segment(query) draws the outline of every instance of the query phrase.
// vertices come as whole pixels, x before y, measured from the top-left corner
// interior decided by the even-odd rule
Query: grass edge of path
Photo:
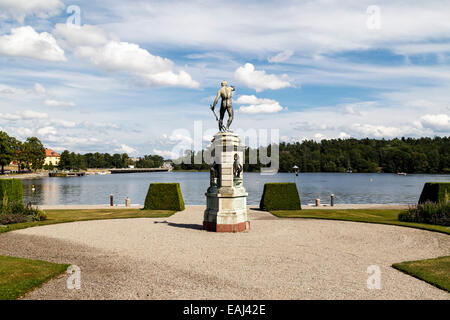
[[[0,275],[7,273],[8,277],[1,277],[4,279],[0,279],[0,300],[16,300],[22,298],[27,293],[35,289],[40,287],[47,282],[65,272],[70,265],[50,262],[40,260],[0,255]],[[14,280],[4,280],[12,278]]]
[[[309,209],[307,210],[276,210],[270,211],[271,214],[279,218],[306,219],[312,219],[333,220],[353,222],[367,223],[391,225],[418,229],[450,235],[450,227],[429,224],[398,221],[398,213],[405,211],[401,209]],[[384,220],[378,216],[377,219],[367,217],[371,214],[388,214],[392,215]],[[355,217],[349,214],[357,213],[362,212],[368,216]],[[331,216],[331,214],[337,214],[337,216]]]
[[[46,220],[4,225],[0,225],[0,234],[11,231],[33,227],[43,226],[55,224],[84,221],[103,220],[121,219],[144,218],[161,218],[170,217],[178,211],[170,210],[154,210],[132,209],[52,209],[50,210],[45,210],[48,217]],[[64,217],[57,217],[59,213]],[[130,213],[132,215],[126,215]]]
[[[435,274],[438,273],[449,274],[450,256],[443,256],[435,258],[402,262],[393,264],[392,267],[397,270],[415,278],[426,282],[442,290],[446,291],[450,293],[450,276],[444,277],[438,277],[440,276]],[[443,259],[443,266],[440,266],[439,263]]]

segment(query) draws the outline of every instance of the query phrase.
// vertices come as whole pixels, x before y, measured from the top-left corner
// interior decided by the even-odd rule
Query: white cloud
[[[446,114],[428,114],[422,117],[421,116],[420,123],[421,123],[423,127],[432,129],[438,131],[450,131],[450,117]]]
[[[246,106],[241,106],[239,109],[240,112],[250,114],[271,113],[275,113],[284,109],[277,101],[270,99],[265,99],[258,98],[253,95],[242,95],[236,100],[236,104],[246,104]]]
[[[84,127],[90,129],[109,129],[113,130],[121,128],[120,127],[120,126],[114,123],[110,123],[94,121],[84,121],[80,124]]]
[[[35,83],[34,87],[34,91],[38,94],[45,95],[46,93],[46,89],[43,85],[39,83]]]
[[[179,155],[177,153],[170,151],[155,149],[153,149],[153,153],[157,155],[159,155],[165,158],[170,159],[174,159],[179,157]]]
[[[76,122],[59,119],[51,119],[50,122],[51,123],[54,125],[66,128],[72,128],[76,127],[77,123]]]
[[[0,113],[0,119],[11,121],[15,121],[23,119],[22,118],[21,116],[17,114],[5,113]]]
[[[162,135],[163,140],[164,139],[168,139],[169,142],[174,143],[182,143],[191,144],[194,142],[192,138],[190,136],[183,133],[177,133],[175,132],[168,136],[165,134]]]
[[[273,63],[278,63],[287,61],[294,53],[292,50],[286,50],[282,52],[281,52],[274,56],[268,58],[268,62]]]
[[[76,105],[74,102],[70,101],[61,101],[52,99],[48,99],[44,101],[46,106],[55,107],[72,107]]]
[[[11,56],[31,58],[34,59],[50,61],[65,61],[67,60],[62,49],[58,45],[52,35],[46,32],[38,33],[30,26],[20,27],[11,29],[11,34],[0,36],[0,54]]]
[[[22,118],[22,119],[26,120],[37,119],[44,119],[48,118],[48,114],[34,111],[30,110],[26,110],[21,114]]]
[[[41,128],[37,130],[37,133],[42,136],[45,136],[50,134],[54,135],[57,134],[57,130],[54,127],[48,126]]]
[[[22,23],[26,15],[37,15],[38,17],[45,18],[58,14],[65,5],[59,0],[0,0],[0,8],[3,13],[13,17],[15,19]]]
[[[25,110],[27,111],[19,112],[14,114],[10,113],[0,113],[0,119],[8,120],[10,121],[27,120],[44,119],[48,118],[48,114],[44,113],[37,112],[30,110]]]
[[[381,8],[382,27],[378,30],[368,30],[366,23],[368,16],[366,8],[373,3],[369,1],[359,1],[358,6],[351,1],[235,1],[227,2],[225,10],[220,10],[220,19],[216,18],[218,9],[223,7],[222,1],[206,1],[187,2],[183,1],[162,1],[149,4],[143,2],[123,5],[119,3],[111,5],[109,9],[121,22],[111,24],[110,28],[121,37],[126,37],[130,41],[189,47],[214,48],[223,48],[237,52],[273,52],[290,49],[307,54],[314,53],[324,53],[381,47],[390,49],[394,45],[399,45],[409,41],[419,43],[432,39],[447,38],[450,31],[449,17],[450,5],[448,1],[430,0],[426,2],[416,1],[409,1],[407,7],[401,0],[379,0],[375,3]],[[179,37],[179,30],[183,30],[183,36]],[[152,32],[142,32],[142,30],[152,30]]]
[[[11,136],[13,136],[20,139],[25,139],[33,135],[33,130],[29,129],[31,128],[19,127],[8,127],[3,129],[3,131],[5,131]]]
[[[354,134],[354,136],[361,137],[387,138],[392,138],[405,136],[412,135],[422,135],[422,133],[419,129],[412,126],[406,126],[404,125],[394,126],[376,125],[370,124],[355,124],[349,128]]]
[[[341,139],[347,139],[351,137],[350,135],[345,132],[340,132],[338,137]]]
[[[320,141],[326,138],[325,137],[324,135],[320,133],[316,133],[315,135],[314,133],[314,139],[318,141]]]
[[[350,115],[363,116],[364,114],[364,110],[377,105],[375,101],[364,101],[362,102],[349,103],[340,105],[343,109],[343,113]]]
[[[239,67],[235,72],[234,76],[235,80],[240,82],[251,88],[256,90],[256,92],[260,92],[266,89],[270,89],[274,90],[289,87],[292,85],[286,80],[282,80],[277,76],[273,74],[268,74],[263,70],[259,71],[255,69],[254,65],[250,63],[246,63],[243,67]]]
[[[98,46],[105,45],[108,41],[108,37],[105,31],[101,28],[97,26],[93,25],[84,25],[80,26],[73,24],[62,23],[56,24],[52,33],[58,40],[61,39],[71,45],[76,46]]]
[[[134,148],[124,144],[120,144],[119,148],[116,148],[115,151],[117,152],[131,154],[137,153],[137,150]]]
[[[198,82],[194,81],[188,73],[184,71],[177,73],[173,70],[174,64],[171,60],[150,54],[147,50],[141,48],[136,44],[126,42],[122,42],[111,40],[106,45],[99,47],[80,46],[75,51],[75,56],[88,61],[97,66],[108,71],[119,72],[123,71],[132,73],[141,77],[146,82],[151,85],[162,86],[178,86],[192,88],[196,88],[199,86]]]

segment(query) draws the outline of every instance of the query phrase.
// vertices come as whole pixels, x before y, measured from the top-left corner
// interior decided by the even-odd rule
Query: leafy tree
[[[23,145],[23,151],[25,158],[26,163],[28,168],[32,168],[35,171],[42,168],[45,158],[45,149],[43,145],[39,139],[35,137],[29,137]]]
[[[4,132],[0,130],[0,156],[1,174],[4,174],[4,167],[10,164],[14,157],[14,149],[12,148],[11,141],[10,137]]]

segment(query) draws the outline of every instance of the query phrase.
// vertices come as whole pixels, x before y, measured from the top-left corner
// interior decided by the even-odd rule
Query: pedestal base
[[[203,224],[203,230],[215,232],[240,232],[245,231],[250,229],[250,221],[248,221],[236,224],[217,224],[213,222],[204,221]]]
[[[203,229],[205,230],[219,232],[239,232],[251,229],[250,228],[250,224],[248,220],[247,213],[246,202],[247,194],[242,187],[237,189],[233,189],[233,194],[228,194],[224,195],[219,192],[206,193],[207,201],[207,207],[204,213]]]

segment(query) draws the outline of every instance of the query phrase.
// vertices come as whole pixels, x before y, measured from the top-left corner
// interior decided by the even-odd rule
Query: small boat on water
[[[397,172],[397,176],[398,175],[406,176],[408,174],[404,172]]]

